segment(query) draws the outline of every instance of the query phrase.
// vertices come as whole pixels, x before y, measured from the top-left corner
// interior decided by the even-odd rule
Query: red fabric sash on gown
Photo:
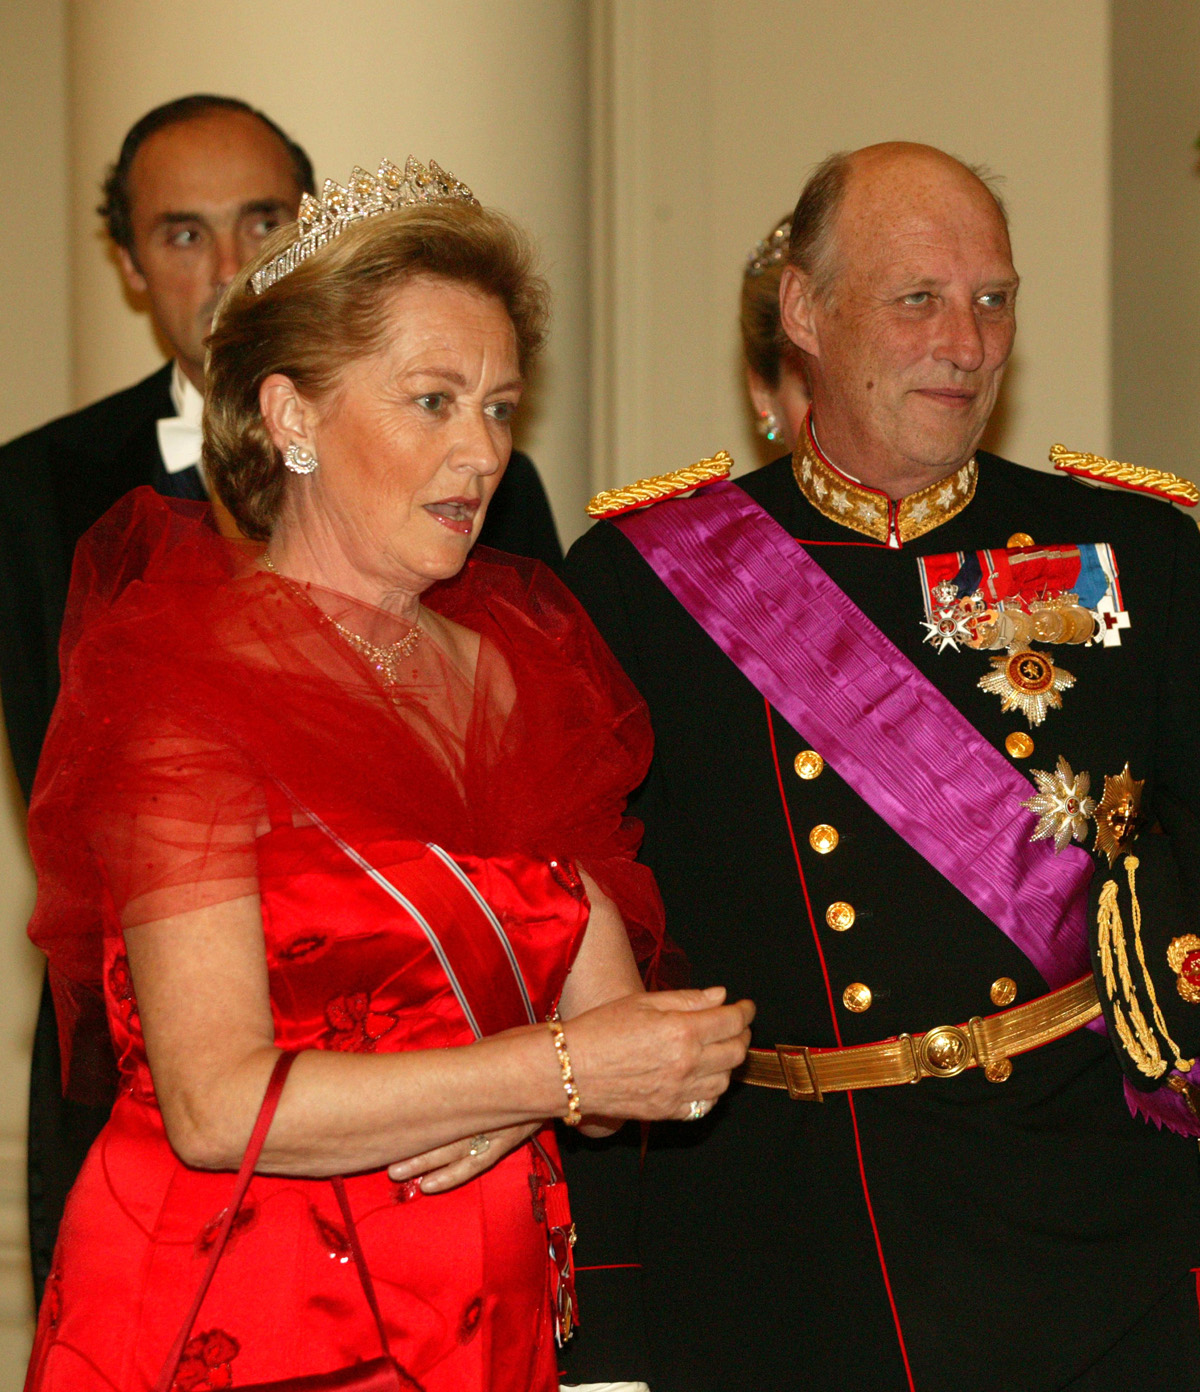
[[[426,855],[406,863],[403,893],[321,818],[280,785],[289,800],[385,893],[410,914],[425,935],[445,973],[466,1020],[477,1040],[520,1024],[536,1022],[532,1002],[513,947],[499,919],[455,860],[439,846],[426,842]]]

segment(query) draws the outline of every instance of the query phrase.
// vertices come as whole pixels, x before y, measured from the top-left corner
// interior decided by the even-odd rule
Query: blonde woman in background
[[[741,296],[740,327],[749,395],[757,418],[757,429],[767,442],[767,459],[794,448],[810,403],[797,351],[780,328],[779,287],[787,253],[791,229],[790,215],[783,218],[749,256],[744,273]]]

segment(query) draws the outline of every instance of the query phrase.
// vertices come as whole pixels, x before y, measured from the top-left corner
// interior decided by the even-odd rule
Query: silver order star
[[[1088,823],[1095,810],[1094,800],[1088,795],[1090,788],[1090,775],[1086,772],[1074,774],[1067,760],[1060,756],[1054,774],[1038,770],[1031,771],[1039,790],[1037,794],[1020,804],[1040,817],[1038,825],[1030,837],[1031,842],[1053,837],[1055,853],[1060,854],[1071,841],[1083,842],[1088,834]]]
[[[926,630],[925,642],[937,645],[939,655],[948,646],[957,652],[959,642],[968,642],[972,635],[967,623],[968,614],[953,607],[944,607],[935,610],[932,620],[922,621],[922,625]]]

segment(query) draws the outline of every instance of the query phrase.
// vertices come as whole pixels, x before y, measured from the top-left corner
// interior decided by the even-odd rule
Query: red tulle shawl
[[[124,498],[86,535],[78,547],[62,642],[63,684],[38,771],[28,824],[39,889],[30,936],[48,955],[72,1095],[95,1093],[94,1046],[102,1024],[101,961],[104,935],[255,890],[255,839],[265,824],[264,788],[274,781],[356,846],[401,835],[474,856],[518,852],[580,863],[621,906],[642,969],[654,975],[664,952],[661,902],[648,871],[634,862],[641,826],[624,815],[625,798],[647,773],[652,741],[646,708],[575,600],[543,566],[483,549],[474,553],[459,576],[426,592],[424,604],[481,636],[477,665],[467,674],[426,635],[412,659],[411,683],[387,689],[329,620],[378,636],[387,618],[344,597],[306,589],[258,567],[259,546],[218,538],[202,505],[163,499],[145,487]]]

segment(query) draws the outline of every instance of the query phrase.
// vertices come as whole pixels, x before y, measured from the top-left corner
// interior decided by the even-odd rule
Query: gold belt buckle
[[[974,1045],[968,1030],[957,1026],[947,1025],[933,1028],[914,1043],[919,1066],[925,1075],[942,1078],[951,1078],[963,1072],[976,1062]]]

